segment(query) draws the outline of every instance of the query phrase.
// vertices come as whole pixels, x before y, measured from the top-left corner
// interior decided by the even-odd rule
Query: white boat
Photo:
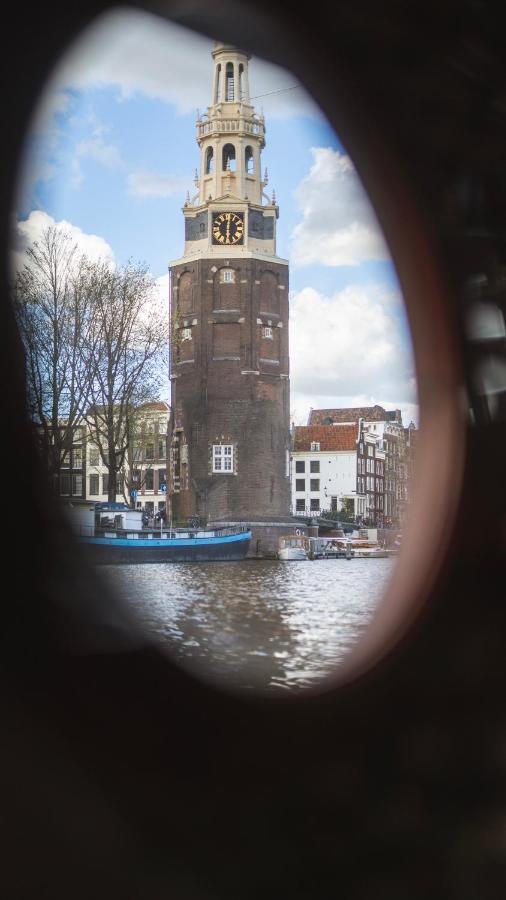
[[[353,559],[353,551],[351,541],[345,538],[343,533],[342,536],[338,535],[319,537],[313,540],[312,552],[315,559]]]
[[[358,536],[353,536],[351,542],[351,546],[354,558],[388,558],[391,554],[388,550],[380,545],[377,540],[370,540],[368,529],[359,529]]]
[[[291,561],[305,560],[309,558],[309,547],[308,538],[303,535],[286,535],[280,537],[278,541],[278,560]]]
[[[383,548],[379,545],[369,544],[371,545],[361,544],[356,543],[352,544],[354,558],[388,558],[391,554],[387,549]]]

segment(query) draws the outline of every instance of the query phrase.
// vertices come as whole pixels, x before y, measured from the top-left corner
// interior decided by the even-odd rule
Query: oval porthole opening
[[[26,177],[20,195],[19,235],[26,247],[62,220],[70,223],[68,253],[77,241],[93,264],[81,286],[116,283],[126,290],[128,276],[149,279],[152,270],[127,267],[126,258],[148,258],[147,249],[171,265],[170,285],[161,262],[149,262],[166,302],[171,293],[170,368],[174,393],[137,401],[141,414],[129,436],[130,470],[112,504],[125,492],[133,515],[109,508],[101,511],[103,533],[113,542],[137,532],[136,519],[150,528],[138,538],[155,544],[176,523],[156,516],[177,492],[179,520],[188,542],[206,540],[204,525],[226,530],[232,540],[238,519],[251,523],[261,563],[187,562],[172,595],[154,567],[142,566],[134,576],[125,566],[113,583],[150,635],[168,635],[167,653],[198,679],[245,696],[310,697],[363,675],[392,648],[417,615],[445,556],[458,498],[463,460],[463,410],[457,402],[461,383],[456,345],[447,316],[444,288],[419,214],[378,136],[362,134],[345,97],[318,84],[318,70],[300,72],[325,111],[326,121],[293,74],[220,42],[215,45],[176,26],[180,58],[195,60],[195,70],[179,81],[156,71],[157,54],[139,89],[132,60],[99,56],[105,33],[118,37],[118,22],[133,22],[148,34],[163,31],[160,20],[131,12],[109,14],[82,36],[54,76],[60,89],[52,96],[76,105],[51,120],[63,137],[53,162],[66,173],[50,193],[51,178]],[[403,548],[371,605],[357,617],[353,600],[379,587],[370,568],[359,586],[352,568],[360,558],[320,559],[284,564],[264,552],[269,528],[281,537],[283,493],[291,495],[283,530],[297,546],[347,548],[338,533],[317,545],[314,518],[321,538],[325,511],[342,526],[352,525],[360,548],[360,525],[370,528],[369,543],[380,540],[387,508],[365,516],[367,496],[390,493],[376,484],[390,477],[399,486],[386,467],[400,441],[409,442],[409,412],[395,418],[402,405],[416,413],[417,402],[422,415],[412,435],[417,447],[411,513],[398,528]],[[57,473],[72,502],[84,488],[83,500],[106,502],[108,476],[105,446],[88,436],[84,445],[71,442],[68,471]],[[125,106],[139,103],[138,90],[166,114],[165,136],[175,152],[173,170],[167,171],[152,139],[142,159]],[[418,392],[397,400],[388,352],[404,356],[403,378],[415,379],[402,296],[405,300],[412,330]],[[336,574],[345,572],[349,603],[329,613],[329,590]],[[315,645],[338,627],[338,618],[353,620],[352,629],[322,649],[320,670],[314,666]],[[197,147],[187,125],[194,112],[183,109],[195,91],[212,106],[197,115]],[[85,420],[97,436],[102,426],[100,393],[92,395]],[[156,250],[150,236],[154,218],[167,222],[167,205],[172,204],[171,237],[157,228]],[[336,463],[347,453],[354,457],[354,488],[338,483],[350,474]],[[190,380],[210,368],[215,374],[205,383],[206,407]],[[387,237],[394,268],[356,172],[364,183]],[[87,55],[108,85],[106,98],[87,73]],[[287,401],[288,361],[302,412]],[[41,209],[29,208],[28,180],[42,192]],[[157,589],[147,620],[140,608],[155,584]],[[245,471],[255,475],[247,492],[236,489]],[[313,120],[297,131],[294,122],[300,109]],[[257,462],[266,453],[276,455],[275,471]],[[197,169],[192,190],[188,161],[192,150]],[[248,140],[236,150],[235,134],[243,129]],[[306,604],[298,605],[303,569],[312,567],[302,580]],[[106,240],[121,219],[122,238]],[[339,350],[339,365],[332,368],[332,340]],[[288,299],[287,258],[291,260],[290,305]],[[292,436],[289,443],[280,437],[287,422]],[[260,167],[260,151],[269,162],[269,174]],[[72,98],[65,94],[64,79],[74,84]],[[115,212],[100,234],[107,207]],[[125,224],[136,218],[136,238]],[[150,129],[146,108],[141,114],[146,132]],[[242,515],[232,515],[229,494]],[[285,208],[290,230],[281,230]],[[382,560],[364,560],[362,571]],[[207,69],[203,92],[199,77]],[[256,589],[258,609],[250,602]]]

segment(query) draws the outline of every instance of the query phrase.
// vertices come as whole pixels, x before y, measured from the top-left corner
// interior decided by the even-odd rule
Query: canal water
[[[232,562],[104,567],[116,593],[133,612],[146,636],[162,646],[179,664],[190,669],[198,676],[237,689],[273,692],[294,691],[315,686],[335,671],[369,623],[387,585],[395,559],[356,559],[352,560],[321,560],[286,563],[275,560]]]

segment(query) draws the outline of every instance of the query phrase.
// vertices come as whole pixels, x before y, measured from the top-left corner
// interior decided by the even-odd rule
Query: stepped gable
[[[387,421],[391,414],[387,413],[381,406],[377,405],[370,407],[362,407],[327,409],[311,409],[308,420],[308,426],[330,426],[336,423],[341,423],[358,422],[361,418],[367,421]]]
[[[316,442],[320,443],[320,451],[326,452],[337,451],[355,451],[357,439],[357,428],[355,424],[350,425],[342,425],[296,426],[294,440],[294,451],[311,451],[311,443]]]

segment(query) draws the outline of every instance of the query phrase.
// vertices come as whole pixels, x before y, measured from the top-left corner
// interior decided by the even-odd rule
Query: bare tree
[[[161,383],[168,363],[168,322],[156,304],[156,287],[145,266],[131,263],[115,269],[102,262],[89,269],[88,292],[94,312],[94,328],[89,337],[90,344],[88,356],[91,364],[90,406],[84,415],[108,473],[108,501],[116,500],[119,474],[125,471],[125,464],[135,427],[136,409],[144,402],[158,398]]]
[[[28,404],[30,416],[35,425],[49,473],[57,486],[64,457],[73,443],[76,428],[89,401],[90,369],[87,355],[93,343],[93,312],[86,287],[88,280],[88,262],[80,253],[69,232],[55,226],[45,228],[39,241],[34,242],[26,251],[26,260],[23,270],[15,274],[14,305],[25,354]]]

